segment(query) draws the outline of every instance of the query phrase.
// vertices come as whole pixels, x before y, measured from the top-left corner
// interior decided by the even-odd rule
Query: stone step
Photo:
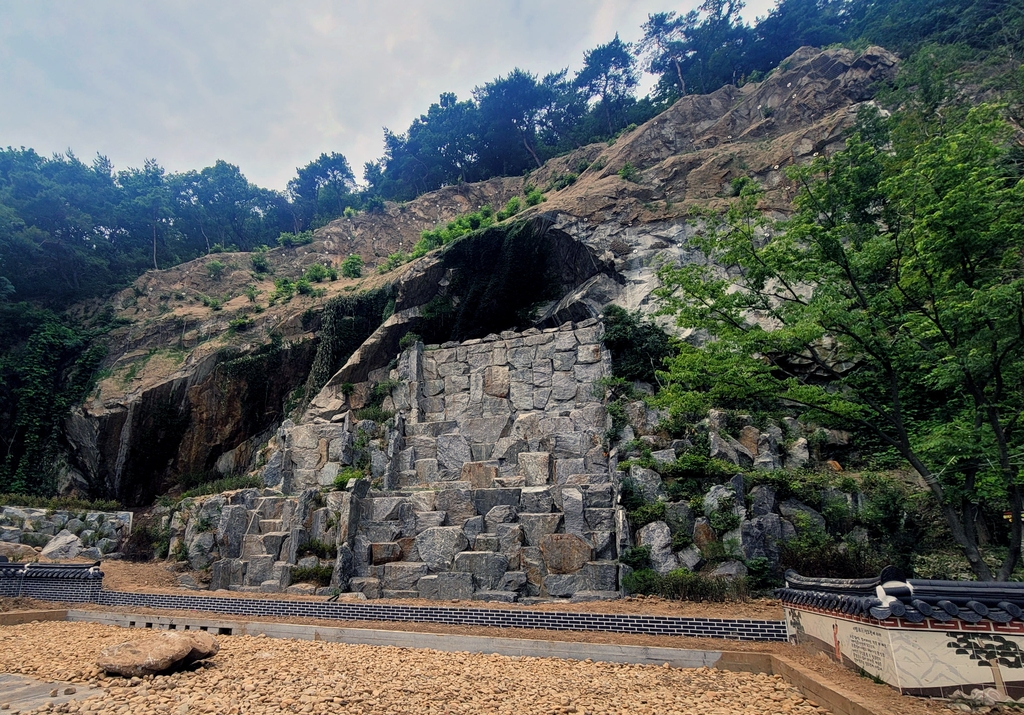
[[[262,534],[266,534],[283,531],[283,519],[262,519],[259,521],[260,533]]]
[[[408,438],[421,436],[436,437],[442,434],[454,432],[458,427],[457,421],[440,420],[442,421],[428,421],[412,424],[407,424],[405,428],[406,436],[408,443]]]

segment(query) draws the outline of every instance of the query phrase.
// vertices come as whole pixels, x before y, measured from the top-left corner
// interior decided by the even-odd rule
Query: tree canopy
[[[706,229],[697,241],[710,263],[663,267],[663,297],[681,326],[704,330],[709,340],[703,347],[684,346],[662,376],[662,401],[677,413],[698,413],[710,406],[785,405],[823,424],[859,427],[895,451],[915,470],[937,499],[948,527],[979,579],[1008,579],[1020,556],[1022,499],[1018,459],[1024,444],[1019,422],[1024,410],[1024,185],[1018,165],[1007,160],[1007,139],[1011,130],[997,106],[983,105],[964,111],[951,107],[931,116],[898,111],[888,122],[867,111],[844,151],[790,172],[800,189],[793,218],[775,225],[758,210],[759,186],[750,180],[724,218],[705,214]],[[984,560],[976,528],[986,511],[1007,554],[995,573]],[[738,280],[717,273],[712,264],[732,269]],[[1017,516],[999,532],[1003,510]]]

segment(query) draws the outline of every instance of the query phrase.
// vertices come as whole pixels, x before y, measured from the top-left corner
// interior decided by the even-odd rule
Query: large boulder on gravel
[[[137,677],[169,671],[214,656],[219,650],[219,645],[215,639],[207,633],[200,631],[194,632],[167,632],[137,641],[122,643],[102,650],[97,659],[97,665],[106,672],[132,677]]]
[[[58,559],[72,559],[79,555],[83,547],[82,543],[78,536],[65,529],[55,536],[42,550],[41,555],[45,558],[57,560]]]

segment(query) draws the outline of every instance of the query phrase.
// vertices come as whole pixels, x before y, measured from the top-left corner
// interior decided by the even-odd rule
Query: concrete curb
[[[203,630],[216,635],[244,635],[369,645],[516,656],[655,665],[667,664],[679,668],[709,667],[732,671],[775,674],[779,675],[807,696],[838,715],[882,715],[860,697],[845,689],[822,681],[818,675],[787,658],[769,653],[701,650],[546,640],[505,638],[320,626],[314,625],[191,617],[107,612],[73,609],[66,612],[68,621],[160,630]]]

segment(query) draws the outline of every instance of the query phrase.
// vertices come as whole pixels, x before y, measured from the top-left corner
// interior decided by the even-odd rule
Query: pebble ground
[[[128,679],[102,675],[94,664],[97,653],[104,647],[149,636],[153,632],[87,623],[45,622],[0,628],[0,672],[22,674],[46,680],[72,681],[92,695],[85,699],[24,712],[113,713],[128,715],[214,713],[233,715],[242,713],[421,714],[491,713],[516,715],[578,713],[597,715],[665,715],[678,714],[721,715],[826,712],[776,676],[721,671],[475,654],[238,636],[219,636],[220,654],[193,670],[170,675]],[[0,715],[17,712],[4,704],[0,693]]]

